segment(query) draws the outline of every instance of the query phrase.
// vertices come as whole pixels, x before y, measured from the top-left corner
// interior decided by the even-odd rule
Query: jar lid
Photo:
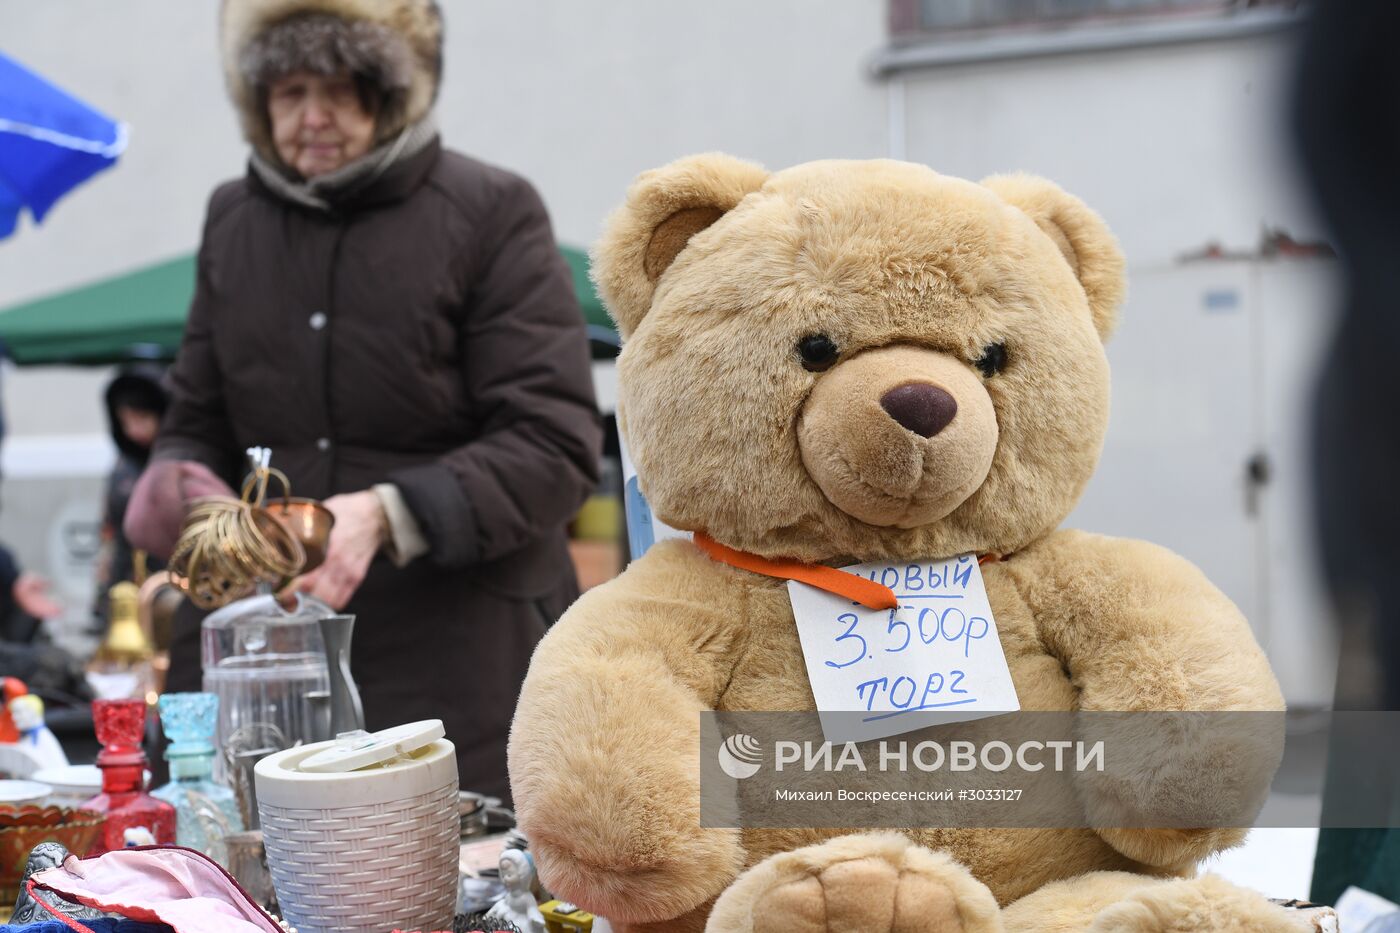
[[[300,761],[294,768],[299,771],[317,773],[343,773],[373,766],[398,758],[410,756],[446,735],[442,720],[433,719],[416,722],[372,733],[350,734],[338,739],[328,747]]]
[[[335,610],[318,598],[298,591],[294,596],[294,606],[289,610],[275,595],[265,593],[239,599],[209,614],[200,625],[203,631],[223,629],[252,620],[261,620],[271,625],[284,625],[313,623],[322,616],[335,614]]]

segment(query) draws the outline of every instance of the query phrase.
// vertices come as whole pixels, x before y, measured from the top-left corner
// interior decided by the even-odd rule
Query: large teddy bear
[[[1109,372],[1103,347],[1124,291],[1124,259],[1099,216],[1050,182],[1021,174],[972,183],[899,161],[815,162],[772,174],[749,162],[709,153],[642,174],[608,225],[594,256],[597,283],[626,341],[618,364],[622,425],[649,504],[662,521],[748,555],[836,567],[863,561],[997,554],[981,573],[1022,710],[1282,710],[1281,692],[1245,618],[1191,563],[1153,544],[1058,529],[1095,469],[1109,415]],[[583,595],[539,645],[521,695],[509,748],[513,797],[547,887],[629,931],[866,931],[1272,930],[1297,928],[1290,912],[1194,868],[1207,856],[1241,841],[1243,830],[918,828],[897,832],[701,828],[699,810],[701,710],[814,710],[814,700],[785,582],[714,558],[688,539],[658,542],[618,578]],[[1203,797],[1239,777],[1219,751],[1192,766]]]

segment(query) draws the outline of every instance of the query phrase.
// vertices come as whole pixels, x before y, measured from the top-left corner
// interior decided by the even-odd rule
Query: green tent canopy
[[[67,364],[96,365],[120,362],[134,355],[172,359],[179,345],[195,282],[195,256],[186,255],[81,287],[0,310],[0,340],[8,356],[20,365]],[[612,324],[588,277],[588,258],[583,251],[561,246],[592,338],[595,356],[611,356],[617,340]]]

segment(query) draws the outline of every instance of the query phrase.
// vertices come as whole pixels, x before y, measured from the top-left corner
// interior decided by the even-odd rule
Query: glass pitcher
[[[330,687],[326,651],[318,620],[335,612],[322,601],[297,593],[295,606],[288,611],[269,593],[241,599],[207,616],[202,625],[203,690],[218,696],[219,711],[216,742],[221,753],[216,760],[215,779],[229,781],[228,762],[240,752],[279,750],[324,739],[329,733]]]

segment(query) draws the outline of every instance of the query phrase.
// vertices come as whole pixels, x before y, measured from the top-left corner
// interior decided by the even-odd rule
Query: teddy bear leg
[[[748,870],[721,895],[706,927],[706,933],[956,933],[1002,933],[999,907],[990,891],[948,855],[923,848],[897,833],[846,835],[820,844],[775,855]]]
[[[1305,913],[1283,909],[1257,893],[1211,875],[1190,879],[1163,879],[1123,872],[1097,872],[1045,886],[1008,906],[1003,913],[1007,933],[1075,933],[1208,933],[1303,933],[1315,928]]]

